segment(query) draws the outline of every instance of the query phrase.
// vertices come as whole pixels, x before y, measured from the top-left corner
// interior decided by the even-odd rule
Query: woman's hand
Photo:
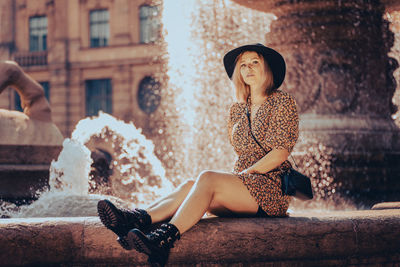
[[[247,169],[246,169],[239,173],[240,174],[255,174],[259,173],[259,172],[251,167]]]
[[[262,158],[250,167],[246,169],[239,173],[240,174],[261,174],[266,173],[274,169],[284,162],[288,158],[289,154],[289,152],[285,149],[272,149],[269,153]]]

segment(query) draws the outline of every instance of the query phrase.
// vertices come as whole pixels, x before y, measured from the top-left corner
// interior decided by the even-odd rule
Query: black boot
[[[134,249],[149,256],[149,262],[154,266],[164,266],[168,259],[170,248],[172,248],[175,241],[180,238],[180,233],[176,226],[172,224],[168,223],[167,224],[163,224],[158,228],[148,234],[144,234],[143,232],[138,229],[132,229],[128,234],[125,239],[128,245],[126,249]]]
[[[134,228],[144,230],[147,226],[151,225],[151,218],[149,214],[144,210],[138,209],[130,210],[122,209],[118,208],[109,201],[107,200],[102,200],[98,202],[98,214],[102,223],[109,229],[120,237],[126,236],[129,231]]]

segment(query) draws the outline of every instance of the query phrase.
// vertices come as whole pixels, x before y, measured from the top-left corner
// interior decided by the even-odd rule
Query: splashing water
[[[388,11],[385,15],[385,18],[391,23],[390,26],[391,30],[394,34],[394,43],[388,56],[395,58],[400,63],[400,56],[399,58],[400,52],[400,11],[392,11],[389,13]],[[398,68],[394,71],[393,76],[397,82],[397,87],[392,100],[394,105],[398,107],[397,112],[392,115],[392,119],[394,120],[398,127],[400,127],[400,91],[399,87],[400,83],[400,68]]]
[[[51,190],[47,192],[41,192],[39,200],[28,206],[19,215],[23,217],[31,211],[36,210],[38,214],[28,216],[44,216],[45,209],[54,216],[65,216],[72,208],[58,206],[55,210],[62,211],[63,215],[52,213],[50,205],[55,203],[58,198],[62,204],[73,198],[82,199],[95,196],[86,192],[91,189],[88,177],[91,163],[88,150],[84,149],[84,143],[91,149],[100,148],[110,153],[113,159],[112,166],[113,174],[109,182],[110,190],[96,189],[97,192],[111,194],[139,205],[147,203],[172,189],[172,182],[178,184],[188,177],[193,177],[205,169],[231,170],[234,160],[234,154],[226,136],[225,123],[228,105],[233,101],[233,93],[229,80],[225,75],[221,61],[223,53],[237,45],[254,42],[262,42],[259,37],[264,35],[273,17],[263,13],[248,9],[224,0],[212,1],[184,0],[186,1],[163,1],[163,24],[167,33],[165,38],[169,60],[167,74],[169,82],[160,109],[165,110],[165,119],[168,126],[166,136],[171,136],[172,151],[164,153],[163,157],[174,158],[175,165],[170,166],[172,180],[168,180],[159,160],[152,153],[154,146],[141,135],[133,125],[124,124],[105,114],[100,114],[98,119],[85,119],[79,122],[70,139],[64,143],[64,147],[59,159],[52,163],[50,180]],[[69,203],[80,210],[79,205]],[[71,173],[79,169],[81,173]],[[82,212],[87,216],[91,212]]]
[[[147,204],[156,198],[172,190],[172,184],[178,184],[188,177],[193,177],[205,169],[212,169],[230,171],[234,161],[234,153],[228,141],[226,133],[226,118],[229,105],[234,101],[234,92],[223,68],[222,59],[224,53],[234,47],[247,43],[264,43],[264,37],[274,16],[248,9],[225,0],[165,0],[163,4],[163,21],[168,62],[166,73],[168,84],[163,92],[160,109],[165,113],[166,130],[164,134],[171,146],[171,150],[163,154],[163,162],[173,159],[174,164],[168,167],[169,174],[167,178],[161,163],[153,153],[154,147],[153,143],[145,138],[133,124],[127,124],[101,112],[100,117],[83,119],[77,125],[71,138],[64,141],[63,149],[57,161],[52,162],[50,174],[50,190],[38,193],[40,199],[29,206],[19,207],[21,212],[10,214],[14,217],[55,216],[84,216],[95,215],[96,202],[105,196],[87,193],[94,188],[94,192],[110,194],[119,197],[114,200],[123,204],[122,199],[138,206]],[[89,179],[91,166],[90,151],[97,148],[107,151],[112,157],[111,169],[112,173],[104,188],[100,186],[95,188]],[[0,203],[0,211],[18,209],[15,205]],[[312,208],[325,209],[325,204],[318,204]],[[328,176],[323,182],[330,182]]]
[[[229,106],[234,100],[234,92],[229,79],[225,72],[222,61],[224,53],[236,46],[248,43],[264,42],[264,37],[274,16],[249,9],[225,0],[178,0],[170,1],[163,1],[163,23],[166,32],[164,36],[168,55],[168,68],[166,73],[168,77],[167,91],[163,97],[162,108],[165,112],[168,125],[166,131],[172,144],[171,155],[175,158],[174,171],[168,170],[175,179],[182,181],[189,177],[196,177],[201,171],[209,169],[228,171],[232,171],[235,155],[227,137],[226,122]]]
[[[63,192],[69,195],[77,195],[82,196],[87,194],[89,186],[86,177],[88,177],[92,161],[90,157],[90,150],[76,140],[66,138],[63,143],[63,148],[58,157],[58,160],[51,163],[49,184],[52,191],[56,191]]]
[[[173,189],[172,183],[164,177],[165,172],[160,162],[153,154],[154,146],[151,141],[147,140],[135,126],[116,119],[110,115],[101,112],[98,117],[82,119],[77,125],[70,139],[64,139],[63,148],[57,160],[51,163],[49,184],[50,190],[38,193],[39,199],[30,205],[20,207],[18,212],[10,212],[4,215],[12,217],[56,217],[79,216],[93,216],[97,215],[96,206],[98,200],[108,198],[122,206],[128,207],[128,202],[136,207],[146,205],[150,202]],[[104,146],[110,151],[113,156],[112,168],[114,173],[111,178],[113,196],[122,196],[126,203],[119,198],[95,194],[89,194],[89,174],[92,162],[90,151],[84,144]],[[16,209],[16,205],[9,205],[8,210]],[[146,173],[140,174],[139,169],[144,169]],[[2,209],[7,210],[3,203]]]
[[[163,195],[172,190],[173,186],[170,180],[165,177],[165,171],[160,161],[154,154],[154,144],[149,140],[131,123],[125,123],[105,113],[100,113],[99,117],[94,119],[87,118],[81,121],[77,124],[76,129],[72,134],[72,139],[76,140],[82,144],[85,144],[93,150],[95,148],[100,148],[108,152],[113,157],[112,166],[113,175],[110,178],[111,194],[136,204],[147,204],[158,196]]]
[[[17,213],[11,214],[11,217],[47,217],[52,216],[63,217],[90,214],[96,211],[91,206],[94,201],[88,201],[88,176],[91,162],[90,151],[84,146],[75,140],[71,139],[65,139],[63,143],[63,148],[59,155],[58,160],[51,163],[49,180],[50,190],[37,192],[38,200],[27,206],[22,206]]]
[[[191,172],[191,168],[196,162],[191,160],[188,152],[188,148],[193,145],[196,133],[194,125],[195,125],[197,100],[195,100],[198,93],[198,87],[195,83],[195,79],[197,67],[193,59],[200,50],[192,37],[192,25],[191,21],[196,11],[196,0],[163,1],[163,11],[162,22],[165,30],[164,39],[166,46],[166,50],[168,57],[168,66],[166,72],[168,79],[168,94],[163,98],[166,100],[161,103],[161,108],[167,111],[167,115],[168,125],[166,130],[168,135],[171,136],[172,150],[169,154],[176,159],[171,173],[175,178],[181,182],[189,177],[193,177],[196,173]]]

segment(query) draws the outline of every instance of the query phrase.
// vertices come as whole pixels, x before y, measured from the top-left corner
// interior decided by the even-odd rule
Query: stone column
[[[52,111],[53,120],[64,136],[68,136],[71,134],[73,127],[70,123],[70,108],[69,104],[70,92],[69,84],[70,74],[69,49],[68,32],[68,25],[67,21],[69,4],[73,1],[63,0],[49,2],[47,6],[48,22],[48,47],[51,48],[48,52],[48,68],[50,75],[50,81],[51,87],[50,100]]]
[[[0,60],[10,60],[10,56],[12,51],[15,47],[15,27],[14,23],[15,11],[15,1],[9,0],[5,0],[0,2],[0,16],[1,20],[0,35]]]
[[[389,31],[388,22],[383,19],[385,8],[381,1],[301,0],[296,1],[282,0],[245,0],[237,2],[248,7],[275,14],[277,18],[271,25],[271,31],[266,34],[266,44],[278,50],[285,57],[287,65],[287,74],[283,89],[295,96],[301,116],[300,137],[294,153],[300,169],[314,177],[313,182],[320,197],[344,195],[352,198],[358,204],[368,205],[378,201],[399,199],[400,179],[400,132],[391,118],[396,109],[391,100],[397,85],[393,78],[393,72],[398,66],[398,62],[387,55],[393,43],[393,34]]]

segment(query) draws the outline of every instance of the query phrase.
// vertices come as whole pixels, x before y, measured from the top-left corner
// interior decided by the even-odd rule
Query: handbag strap
[[[250,116],[250,112],[247,106],[246,108],[246,113],[248,120],[249,125],[250,133],[255,142],[260,146],[265,153],[265,154],[269,154],[268,153],[264,148],[258,141],[254,135],[252,131],[251,124]],[[290,155],[296,167],[297,168],[298,168],[296,163],[292,155]]]
[[[269,154],[268,153],[264,148],[258,141],[254,135],[252,131],[250,117],[250,113],[248,107],[246,107],[246,113],[248,120],[250,132],[251,135],[254,140],[258,145],[259,146],[260,146],[265,153],[265,154]]]
[[[250,133],[254,140],[262,149],[265,153],[265,154],[269,154],[268,153],[264,148],[258,141],[254,135],[251,128],[250,113],[248,109],[248,107],[246,107],[246,112],[249,124],[250,132]],[[267,176],[268,178],[269,179],[278,186],[279,186],[271,177]]]

